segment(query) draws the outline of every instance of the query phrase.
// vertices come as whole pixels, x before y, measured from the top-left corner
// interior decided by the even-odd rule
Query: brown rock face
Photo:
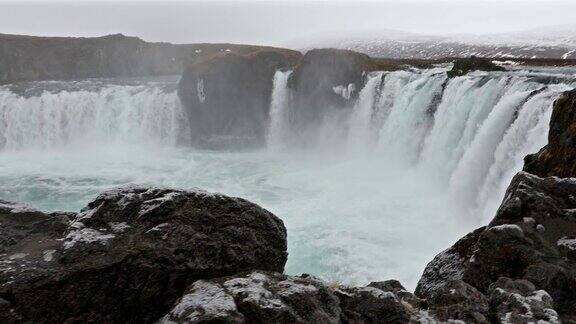
[[[281,221],[269,212],[245,200],[199,191],[189,191],[155,188],[127,187],[103,193],[69,221],[69,214],[46,214],[17,205],[4,202],[0,203],[0,317],[1,323],[51,323],[78,322],[151,323],[164,315],[192,282],[257,269],[282,272],[286,261],[286,231]]]
[[[572,90],[564,93],[561,97],[554,102],[552,116],[550,122],[550,129],[548,139],[548,144],[542,149],[538,153],[526,156],[524,170],[542,177],[552,176],[565,177],[576,177],[576,90]]]
[[[300,57],[300,53],[292,51],[261,51],[247,55],[228,54],[215,57],[209,60],[194,64],[186,69],[179,84],[179,96],[189,115],[192,132],[192,141],[195,146],[214,148],[231,147],[247,147],[263,145],[269,118],[270,101],[273,84],[273,76],[277,70],[293,66]]]

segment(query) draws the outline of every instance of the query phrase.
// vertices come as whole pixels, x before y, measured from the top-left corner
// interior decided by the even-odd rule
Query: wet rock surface
[[[115,190],[104,192],[79,213],[72,217],[67,213],[45,214],[25,207],[4,202],[0,206],[0,230],[2,234],[0,264],[0,308],[7,310],[0,313],[0,322],[34,322],[38,323],[85,322],[153,322],[166,313],[188,285],[197,280],[224,276],[253,269],[259,269],[282,272],[286,259],[286,231],[281,221],[269,212],[245,200],[197,190],[189,191],[158,188],[125,187]]]
[[[550,129],[548,137],[548,144],[542,149],[538,153],[526,156],[524,170],[542,177],[550,176],[567,177],[576,177],[576,90],[572,90],[564,93],[560,98],[556,100],[553,106],[553,111],[550,123]]]
[[[526,306],[522,312],[509,307],[501,308],[495,306],[501,304],[500,299],[528,300],[539,299],[534,307],[549,315],[548,321],[553,322],[553,310],[565,321],[576,319],[576,220],[574,212],[576,205],[576,182],[572,179],[563,179],[554,177],[542,178],[521,171],[513,179],[498,213],[488,226],[470,234],[435,258],[427,267],[415,293],[422,297],[432,297],[441,292],[448,279],[461,280],[473,287],[490,298],[492,316],[500,318],[511,311],[512,317],[518,319],[512,323],[526,323],[545,315],[539,315],[534,311],[528,311]],[[519,281],[533,288],[520,291],[511,284],[502,284]],[[521,316],[513,315],[520,312]]]
[[[326,109],[335,109],[352,108],[352,104],[357,97],[364,84],[364,74],[370,70],[373,63],[369,56],[354,51],[330,49],[314,49],[307,52],[294,69],[287,86],[293,91],[294,125],[304,130],[308,124],[322,118]]]
[[[193,145],[201,147],[214,148],[230,148],[262,146],[265,142],[266,130],[269,123],[269,114],[274,75],[276,70],[288,68],[294,65],[300,57],[299,52],[289,51],[260,51],[247,55],[239,55],[230,53],[191,65],[185,71],[179,84],[178,94],[188,114],[191,125]]]
[[[162,319],[161,323],[209,323],[213,322],[232,323],[408,323],[411,309],[394,293],[373,287],[349,287],[337,285],[330,285],[316,278],[306,275],[298,277],[266,272],[253,272],[237,276],[197,282],[192,285],[169,313]]]

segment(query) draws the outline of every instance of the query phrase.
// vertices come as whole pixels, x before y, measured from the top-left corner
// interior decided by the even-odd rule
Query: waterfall
[[[326,145],[354,154],[361,153],[381,158],[419,172],[427,177],[426,181],[437,182],[447,193],[455,208],[460,207],[463,214],[471,214],[478,219],[492,217],[511,178],[522,168],[524,156],[541,148],[546,142],[552,103],[564,91],[570,89],[571,78],[554,76],[543,77],[543,72],[533,73],[528,71],[484,73],[473,73],[448,80],[444,69],[437,68],[428,70],[381,72],[369,73],[356,101],[349,111],[345,123],[341,123],[341,116],[325,116],[319,128],[328,130],[331,141],[318,141],[318,150],[322,151]],[[278,139],[280,131],[283,138],[290,138],[288,91],[285,87],[289,72],[278,72],[274,79],[274,91],[271,109],[271,132]],[[347,127],[347,132],[341,133],[336,131]],[[276,145],[274,141],[269,139],[269,145]]]
[[[435,70],[431,70],[420,74],[413,74],[408,82],[403,86],[394,99],[391,110],[381,128],[378,141],[379,149],[391,156],[397,157],[410,164],[416,162],[418,156],[425,136],[429,129],[432,120],[429,111],[435,97],[441,93],[446,77],[444,73],[439,73]]]
[[[531,94],[539,85],[519,80],[511,86],[501,99],[492,110],[486,119],[482,124],[473,140],[460,160],[452,174],[449,186],[451,192],[457,202],[466,206],[476,198],[480,185],[485,178],[488,172],[490,167],[494,162],[494,153],[496,149],[518,110]]]
[[[44,90],[31,95],[14,92],[7,87],[0,87],[0,148],[9,150],[39,148],[51,148],[77,144],[82,145],[93,143],[155,143],[173,145],[186,139],[187,127],[187,120],[174,90],[167,90],[154,84],[144,85],[108,85],[100,87],[90,87],[90,81],[87,85],[80,89],[68,89],[57,91]]]
[[[501,179],[511,179],[517,171],[522,168],[524,156],[537,151],[547,144],[547,137],[549,129],[549,122],[552,112],[551,105],[554,99],[558,97],[561,92],[569,90],[571,88],[563,85],[554,85],[529,99],[521,108],[516,119],[506,132],[494,153],[494,160],[483,183],[480,187],[476,202],[480,215],[486,218],[491,217],[496,211],[508,185]]]
[[[426,176],[426,182],[436,182],[463,211],[491,216],[511,178],[522,166],[524,156],[537,150],[545,144],[552,103],[564,91],[570,88],[573,77],[523,71],[473,73],[448,80],[444,68],[421,70],[367,73],[363,87],[347,109],[324,109],[326,115],[316,122],[318,139],[306,138],[307,149],[314,149],[318,155],[329,151],[340,157],[374,157]],[[175,88],[176,82],[146,82],[92,81],[39,82],[24,86],[24,91],[14,86],[0,86],[0,150],[45,149],[75,146],[126,144],[156,144],[167,147],[189,142],[191,134],[188,117],[180,104]],[[294,109],[288,82],[292,71],[278,71],[274,75],[266,142],[270,151],[285,151],[295,147],[303,135],[292,123],[296,116],[291,116],[303,108]]]
[[[273,89],[271,98],[270,113],[270,122],[267,135],[267,144],[270,149],[279,149],[286,144],[289,136],[290,118],[290,92],[287,86],[288,80],[292,72],[293,71],[277,71],[274,76],[273,83]]]
[[[349,145],[350,150],[357,152],[363,152],[371,145],[374,140],[372,132],[373,107],[377,96],[377,92],[382,81],[383,72],[377,72],[368,76],[368,80],[364,88],[360,91],[358,100],[354,106],[349,122],[348,147]]]

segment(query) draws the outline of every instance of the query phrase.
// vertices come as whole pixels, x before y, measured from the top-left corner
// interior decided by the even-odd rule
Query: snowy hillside
[[[472,55],[488,57],[516,58],[551,58],[576,59],[576,25],[549,27],[518,32],[478,35],[429,35],[401,32],[390,30],[366,33],[359,35],[336,36],[324,37],[322,40],[299,44],[304,48],[323,47],[330,47],[350,49],[362,52],[374,57],[407,58],[422,58],[429,59],[447,57],[466,57]]]

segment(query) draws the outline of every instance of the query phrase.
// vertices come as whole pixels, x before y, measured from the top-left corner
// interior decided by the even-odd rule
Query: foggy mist
[[[223,42],[298,47],[304,42],[336,35],[344,36],[348,35],[385,34],[387,29],[426,34],[499,33],[536,28],[541,26],[571,24],[575,23],[576,2],[563,0],[456,1],[393,0],[383,1],[278,1],[77,1],[71,2],[33,1],[0,1],[0,33],[54,36],[96,36],[119,33],[140,37],[147,41],[180,43]]]

